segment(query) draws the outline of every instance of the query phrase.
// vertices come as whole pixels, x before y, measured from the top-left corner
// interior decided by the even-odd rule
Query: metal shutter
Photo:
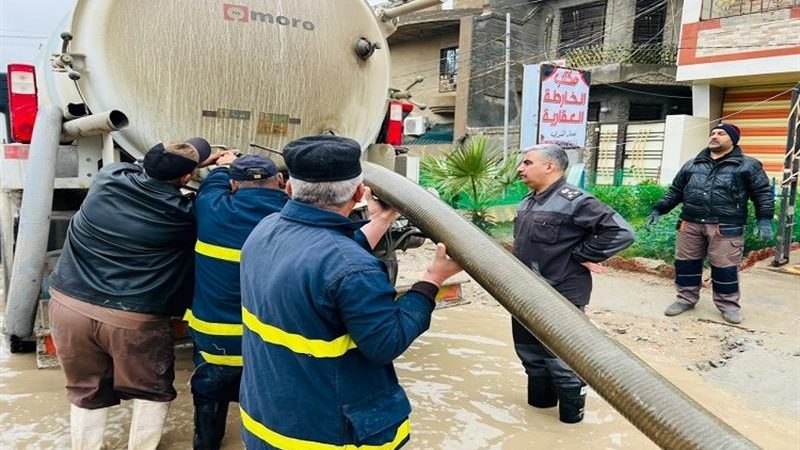
[[[783,165],[786,149],[788,121],[792,84],[727,88],[725,92],[723,110],[724,121],[732,123],[740,127],[742,136],[739,144],[746,154],[759,159],[763,164],[768,176],[772,179],[776,179],[779,184],[782,179]]]

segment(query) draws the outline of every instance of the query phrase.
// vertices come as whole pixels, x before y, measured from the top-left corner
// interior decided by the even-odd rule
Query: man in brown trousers
[[[185,185],[196,167],[213,161],[210,144],[201,137],[186,141],[157,144],[146,153],[143,164],[119,163],[107,165],[100,171],[79,211],[72,218],[62,253],[51,277],[50,323],[59,358],[66,378],[67,397],[70,402],[72,450],[99,450],[103,445],[103,434],[109,407],[119,404],[121,400],[134,400],[128,448],[132,450],[154,450],[160,440],[170,402],[175,398],[173,342],[169,324],[169,316],[181,316],[192,297],[195,230],[192,199],[182,195],[180,188]]]
[[[692,309],[699,299],[704,259],[707,255],[711,266],[713,301],[727,322],[737,324],[742,322],[738,276],[738,268],[742,258],[748,199],[754,202],[757,222],[756,232],[765,242],[772,237],[771,219],[774,213],[774,195],[762,165],[757,159],[744,155],[739,145],[740,131],[734,124],[721,123],[711,130],[708,146],[680,169],[667,193],[654,207],[645,224],[650,227],[656,223],[661,215],[668,213],[679,203],[683,203],[677,230],[675,265],[677,298],[665,311],[666,316],[675,316]]]

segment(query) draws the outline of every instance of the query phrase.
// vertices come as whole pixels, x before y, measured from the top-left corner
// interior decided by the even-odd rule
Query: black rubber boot
[[[195,397],[194,402],[195,409],[194,418],[194,431],[193,446],[194,450],[219,450],[225,431],[226,421],[228,409],[228,402],[221,402],[202,400]]]
[[[558,402],[558,396],[555,387],[549,377],[528,377],[528,404],[537,408],[548,408],[555,407]]]
[[[583,421],[586,396],[586,385],[573,388],[559,388],[558,392],[559,406],[559,418],[562,423],[577,423]]]

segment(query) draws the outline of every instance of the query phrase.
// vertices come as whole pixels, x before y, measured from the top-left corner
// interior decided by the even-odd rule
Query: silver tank
[[[77,0],[70,16],[51,38],[47,53],[60,51],[60,32],[69,31],[74,37],[68,49],[74,59],[73,68],[82,75],[76,84],[63,72],[56,72],[42,64],[38,71],[43,97],[60,107],[84,100],[93,113],[114,109],[123,111],[130,120],[130,126],[114,134],[115,142],[137,159],[155,142],[200,135],[217,144],[223,144],[249,151],[248,143],[252,141],[277,149],[296,137],[329,131],[355,139],[365,148],[377,135],[385,110],[389,79],[389,57],[384,32],[366,0],[242,0],[230,5],[218,0],[139,0],[133,1]],[[355,41],[363,37],[380,46],[369,59],[361,59],[354,50]]]

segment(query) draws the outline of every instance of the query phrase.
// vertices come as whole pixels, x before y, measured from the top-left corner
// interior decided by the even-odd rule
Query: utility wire
[[[649,14],[668,2],[666,0],[653,4],[648,8],[622,22],[616,24],[609,32],[610,33],[620,30],[640,17]],[[569,46],[584,46],[587,44],[602,40],[605,35],[605,31],[601,30],[593,34],[569,43],[559,44],[556,49],[557,51]],[[500,39],[504,37],[504,33],[492,40],[478,45],[479,46],[472,47],[471,52],[475,50],[496,43],[495,39]],[[517,29],[512,32],[512,39],[521,42],[526,42],[514,37],[515,34],[529,35],[535,37],[533,34]],[[547,51],[524,58],[524,61],[529,61],[538,58],[542,56],[546,57]],[[411,71],[405,71],[392,77],[399,78],[416,74],[419,72]],[[477,77],[490,73],[489,71],[473,75],[468,79],[470,81]],[[500,63],[493,69],[498,70],[504,67],[504,63]],[[523,62],[523,60],[511,61],[518,64]],[[417,67],[425,66],[424,62]],[[431,63],[427,63],[427,67],[431,67]],[[438,65],[435,66],[438,73]]]

